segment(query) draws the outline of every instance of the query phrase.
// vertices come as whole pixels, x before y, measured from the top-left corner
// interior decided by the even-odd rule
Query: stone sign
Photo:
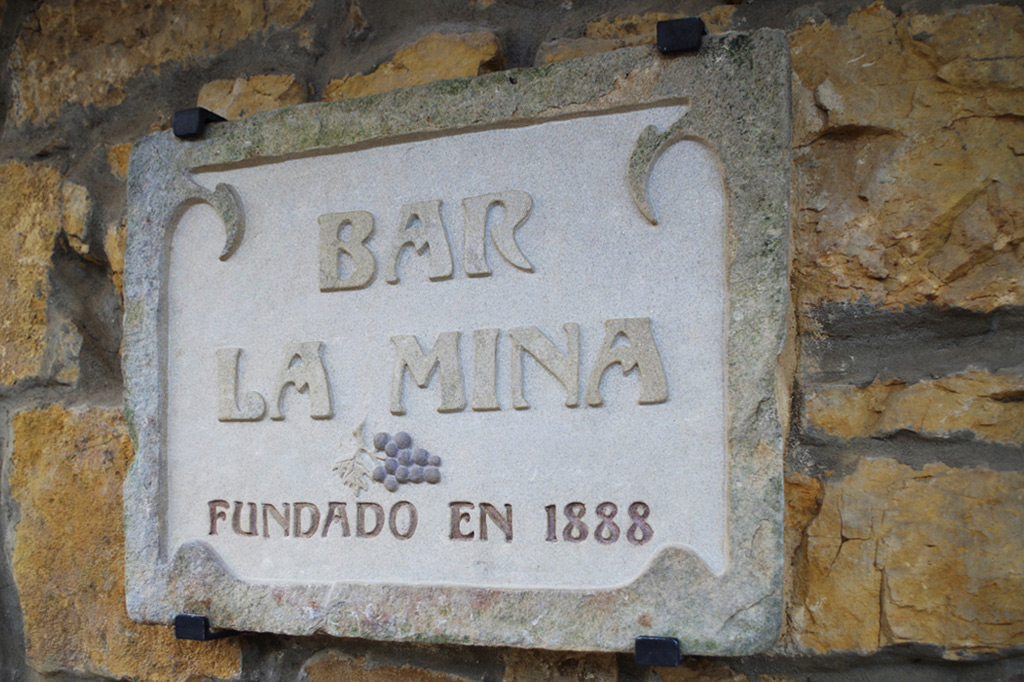
[[[139,621],[166,622],[181,612],[207,616],[215,628],[570,649],[629,650],[636,635],[677,636],[686,652],[728,654],[752,652],[775,638],[781,615],[781,473],[787,315],[789,120],[787,46],[780,33],[714,37],[698,54],[665,58],[643,47],[528,71],[508,72],[339,103],[302,106],[211,127],[202,139],[186,142],[161,132],[137,144],[131,160],[124,361],[128,412],[138,452],[125,486],[129,613]]]

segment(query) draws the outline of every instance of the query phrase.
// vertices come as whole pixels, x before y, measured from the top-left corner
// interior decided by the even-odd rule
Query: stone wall
[[[779,0],[717,5],[705,1],[361,0],[182,0],[0,1],[0,150],[0,679],[461,681],[652,680],[682,681],[1023,680],[1024,664],[1024,13],[1018,3],[978,5],[950,0],[821,3]],[[133,453],[122,413],[119,353],[127,157],[132,141],[168,125],[174,111],[199,104],[233,119],[276,107],[352,97],[444,79],[534,65],[652,41],[658,19],[700,14],[712,32],[778,27],[789,35],[793,61],[792,286],[799,346],[786,470],[787,626],[772,651],[742,659],[693,659],[676,669],[638,669],[627,656],[246,635],[210,643],[176,641],[169,627],[132,624],[124,610],[121,483]]]

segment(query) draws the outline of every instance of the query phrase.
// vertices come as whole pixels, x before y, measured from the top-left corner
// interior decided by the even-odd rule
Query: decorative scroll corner
[[[636,207],[644,217],[653,225],[657,226],[658,222],[650,206],[646,190],[648,177],[661,145],[661,136],[654,125],[649,125],[642,130],[636,141],[628,163],[627,174],[627,179],[631,196]]]
[[[174,185],[180,199],[176,211],[180,212],[185,207],[197,202],[207,203],[217,211],[225,225],[225,243],[219,256],[220,261],[225,261],[233,255],[240,245],[244,236],[245,218],[243,203],[240,195],[232,185],[218,182],[213,192],[195,182],[188,172],[183,172],[178,178]]]
[[[682,137],[683,120],[686,112],[663,132],[659,132],[655,126],[649,125],[642,130],[635,143],[628,162],[627,179],[629,190],[635,206],[650,224],[656,226],[658,222],[647,195],[648,179],[654,164],[660,154],[669,146]]]
[[[225,243],[219,258],[222,262],[230,258],[240,245],[244,234],[244,210],[240,196],[233,186],[223,183],[219,183],[212,194],[210,202],[219,212],[225,225],[226,236]]]

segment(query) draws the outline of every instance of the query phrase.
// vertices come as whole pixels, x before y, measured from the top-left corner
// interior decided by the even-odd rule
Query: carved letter
[[[218,388],[218,421],[257,421],[263,418],[266,410],[266,404],[263,396],[254,391],[247,393],[244,407],[240,407],[237,402],[238,365],[242,348],[220,348],[215,351]]]
[[[249,513],[249,530],[243,530],[241,523],[241,516],[242,510],[245,505],[240,501],[235,501],[232,519],[232,528],[238,534],[246,536],[258,536],[257,513],[257,505],[252,502],[248,503]]]
[[[638,404],[653,404],[665,402],[668,397],[667,384],[661,357],[651,331],[651,322],[649,318],[628,318],[605,320],[606,333],[603,344],[588,383],[586,394],[588,405],[597,407],[603,404],[600,387],[605,370],[612,365],[619,363],[624,376],[634,369],[639,368],[641,391]],[[619,335],[628,339],[628,345],[613,346]]]
[[[475,534],[473,531],[466,533],[461,528],[463,522],[471,521],[470,513],[462,511],[463,507],[474,508],[473,503],[465,501],[453,501],[448,504],[451,510],[450,527],[450,539],[455,540],[465,540],[472,539]]]
[[[411,538],[415,532],[418,522],[418,516],[416,508],[411,502],[405,501],[400,501],[391,507],[388,520],[390,530],[393,536],[399,539],[406,540]],[[398,513],[402,508],[407,509],[408,519],[407,527],[404,533],[399,530],[398,523]]]
[[[294,522],[293,531],[293,537],[297,538],[302,537],[308,538],[313,536],[318,529],[321,515],[319,509],[315,504],[306,502],[296,502],[294,505],[294,513],[293,518]],[[302,511],[306,509],[310,510],[310,525],[308,529],[302,531]]]
[[[563,355],[551,340],[534,326],[513,328],[508,331],[513,343],[511,359],[511,386],[513,407],[517,409],[529,409],[529,403],[525,400],[523,392],[523,351],[529,353],[550,373],[557,378],[564,388],[566,393],[565,406],[570,407],[578,407],[579,379],[579,329],[576,323],[565,323],[563,328],[567,336],[567,354]]]
[[[322,537],[327,537],[330,528],[335,519],[340,520],[342,531],[342,537],[350,537],[350,529],[347,517],[346,502],[329,502],[327,513],[322,533]]]
[[[310,403],[310,416],[315,419],[329,419],[332,415],[332,408],[330,390],[326,372],[321,359],[322,343],[318,342],[290,343],[285,348],[285,363],[279,374],[273,396],[270,418],[274,420],[283,420],[284,416],[281,410],[285,390],[290,384],[300,393],[308,391]]]
[[[474,351],[473,360],[473,395],[471,405],[472,410],[477,411],[499,410],[500,406],[498,402],[496,386],[497,373],[496,362],[498,329],[473,330]]]
[[[487,524],[486,521],[489,517],[500,529],[504,533],[506,542],[511,542],[513,538],[512,511],[512,506],[509,504],[505,504],[505,516],[502,516],[498,511],[495,506],[488,503],[481,503],[480,508],[481,512],[480,517],[480,540],[488,540]]]
[[[390,338],[395,354],[392,379],[390,411],[397,416],[405,414],[403,402],[403,389],[405,368],[407,367],[415,382],[421,388],[425,388],[428,384],[435,367],[437,367],[441,383],[441,402],[437,412],[457,412],[463,410],[465,406],[463,379],[458,350],[459,332],[441,332],[438,337],[429,355],[424,355],[421,347],[415,336],[409,335],[394,336]]]
[[[388,283],[395,284],[399,282],[397,267],[400,256],[406,246],[412,246],[417,254],[422,254],[425,249],[429,249],[429,257],[428,278],[433,281],[448,279],[453,275],[453,263],[450,247],[440,213],[441,200],[434,200],[403,205],[401,211],[400,226],[392,242],[385,266],[385,278]]]
[[[320,291],[333,291],[365,288],[373,279],[376,269],[375,259],[372,253],[364,244],[372,234],[374,227],[373,216],[365,210],[341,213],[332,213],[319,216],[318,220],[320,228],[319,273]],[[349,276],[343,280],[339,275],[339,256],[343,253],[351,258]],[[341,230],[346,224],[351,226],[351,234],[349,240],[341,240],[340,235]]]
[[[227,516],[225,511],[220,510],[220,506],[226,509],[230,508],[230,504],[224,500],[210,500],[208,504],[210,516],[210,528],[209,535],[217,535],[217,520],[226,520]]]
[[[480,276],[489,276],[491,272],[486,259],[485,246],[485,233],[488,214],[491,207],[497,205],[505,209],[502,221],[491,228],[492,240],[503,258],[512,265],[527,272],[533,272],[532,265],[519,248],[515,240],[515,232],[526,220],[532,208],[532,197],[526,192],[515,190],[493,193],[463,199],[464,219],[464,253],[466,274],[471,277]]]
[[[283,515],[273,504],[267,503],[263,503],[262,508],[262,513],[264,537],[269,537],[268,512],[281,527],[286,538],[289,534],[289,525],[291,509],[290,504],[283,503],[284,511]]]
[[[357,537],[373,537],[379,534],[383,528],[384,520],[384,515],[383,508],[379,504],[371,502],[357,502],[356,523]],[[373,511],[375,518],[374,528],[366,530],[366,512],[368,509]]]

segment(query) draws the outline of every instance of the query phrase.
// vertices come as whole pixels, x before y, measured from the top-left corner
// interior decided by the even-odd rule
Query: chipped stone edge
[[[146,137],[133,148],[129,172],[123,363],[127,419],[136,454],[124,484],[126,539],[126,598],[129,615],[140,622],[169,623],[178,612],[206,615],[214,627],[304,635],[318,633],[375,639],[580,650],[631,651],[636,635],[676,636],[686,654],[733,656],[758,652],[776,643],[783,615],[783,432],[790,381],[780,357],[788,341],[789,288],[790,66],[788,44],[782,31],[711,36],[696,54],[667,58],[648,47],[632,48],[532,69],[436,83],[355,100],[291,107],[209,127],[203,140],[181,141],[167,131]],[[718,153],[726,177],[728,214],[728,570],[715,577],[689,552],[670,549],[657,555],[638,579],[622,587],[604,590],[500,589],[393,585],[245,583],[233,577],[210,548],[196,541],[168,556],[162,545],[164,387],[166,328],[163,309],[169,236],[185,206],[212,198],[188,178],[192,169],[266,162],[283,158],[355,149],[462,131],[533,124],[540,121],[683,102],[690,104],[680,136],[704,141]],[[230,221],[230,207],[214,206]]]

